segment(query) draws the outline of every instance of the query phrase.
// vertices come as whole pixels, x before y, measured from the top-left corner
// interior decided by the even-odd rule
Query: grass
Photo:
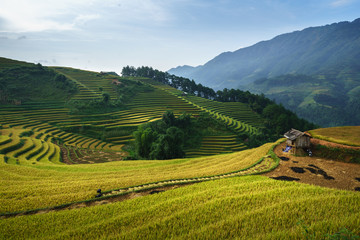
[[[352,146],[360,146],[360,126],[345,126],[343,127],[322,128],[309,131],[313,137],[324,140],[336,143]]]
[[[37,215],[21,216],[2,220],[0,230],[3,239],[99,239],[228,239],[304,239],[304,227],[305,225],[309,236],[314,236],[314,239],[324,239],[326,234],[333,234],[344,228],[359,235],[360,215],[358,210],[360,205],[360,194],[355,192],[335,190],[291,182],[276,181],[262,176],[246,176],[206,182],[184,187],[158,194],[121,202],[85,208],[53,212]]]
[[[231,172],[243,169],[254,164],[260,159],[267,154],[269,149],[274,144],[270,143],[257,148],[229,154],[189,159],[178,159],[161,161],[157,160],[148,161],[120,161],[97,164],[63,165],[54,164],[48,161],[40,161],[35,164],[28,164],[26,160],[20,161],[20,165],[13,165],[4,163],[0,163],[0,213],[26,210],[63,204],[74,201],[78,201],[93,198],[98,188],[108,190],[165,180],[209,176]]]

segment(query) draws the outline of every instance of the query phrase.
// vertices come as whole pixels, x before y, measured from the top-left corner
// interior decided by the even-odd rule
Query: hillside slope
[[[324,26],[307,28],[303,30],[277,36],[271,40],[260,42],[252,46],[232,52],[223,53],[201,66],[191,69],[187,65],[184,70],[180,67],[169,70],[169,73],[187,77],[217,89],[225,88],[239,88],[249,90],[255,93],[263,93],[268,97],[275,100],[295,112],[301,117],[322,126],[360,125],[360,119],[360,89],[360,66],[358,62],[360,55],[360,18],[350,22],[342,22]]]
[[[237,88],[248,84],[259,78],[266,77],[272,77],[288,73],[294,73],[312,75],[314,74],[325,73],[334,68],[337,71],[347,66],[356,65],[360,54],[360,19],[357,19],[352,22],[342,22],[324,26],[307,28],[303,30],[280,35],[270,40],[260,42],[252,46],[240,49],[236,51],[223,53],[201,66],[191,69],[187,66],[170,69],[169,73],[189,78],[208,86],[216,89],[229,88]]]
[[[77,239],[81,238],[92,239],[259,239],[303,239],[308,238],[325,239],[327,234],[333,235],[341,230],[347,229],[347,233],[359,234],[360,215],[358,209],[360,205],[360,196],[357,192],[335,190],[291,182],[276,181],[271,179],[259,176],[251,176],[211,181],[126,201],[92,207],[34,215],[16,217],[2,220],[0,227],[0,232],[5,239],[33,238],[52,239]]]
[[[360,125],[360,67],[345,67],[338,71],[335,68],[328,72],[323,74],[309,76],[309,75],[290,74],[269,78],[262,78],[255,81],[246,87],[252,92],[259,93],[263,93],[268,97],[276,100],[276,102],[281,103],[287,108],[292,110],[297,113],[300,117],[304,118],[321,126],[326,127],[349,125]]]
[[[64,102],[72,97],[78,90],[75,84],[64,76],[55,72],[52,69],[44,67],[39,64],[37,65],[13,60],[4,58],[0,58],[0,104],[20,104],[30,102],[37,102],[46,100],[49,101],[53,101]]]
[[[244,104],[233,105],[230,110],[223,109],[219,110],[201,106],[186,99],[182,96],[183,92],[148,78],[136,77],[119,77],[119,76],[63,67],[46,67],[5,59],[0,60],[1,75],[0,81],[8,88],[17,90],[8,92],[7,99],[21,100],[17,102],[7,100],[0,103],[0,124],[10,132],[14,130],[23,128],[33,132],[37,139],[50,140],[60,146],[62,154],[61,160],[67,163],[81,163],[100,162],[97,158],[93,157],[86,159],[87,155],[93,155],[83,151],[84,147],[92,151],[107,150],[121,150],[126,145],[131,149],[131,144],[134,139],[133,133],[140,125],[161,119],[164,113],[170,110],[177,116],[186,113],[196,117],[205,114],[218,123],[211,126],[201,126],[204,130],[203,136],[199,136],[199,142],[193,146],[187,146],[185,153],[189,156],[204,156],[222,153],[229,153],[245,149],[244,138],[239,138],[241,134],[250,135],[258,132],[263,126],[263,119]],[[76,91],[70,93],[56,89],[56,76],[62,76]],[[230,113],[237,110],[242,112],[236,116]],[[31,144],[28,140],[29,148],[36,145],[40,148],[40,144]],[[43,75],[40,79],[39,72]],[[123,153],[119,159],[123,159]],[[17,132],[12,135],[17,136]]]

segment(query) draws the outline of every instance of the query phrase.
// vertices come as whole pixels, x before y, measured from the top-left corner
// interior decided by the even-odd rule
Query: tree
[[[156,159],[161,160],[166,159],[181,158],[185,156],[183,149],[184,134],[183,131],[176,127],[171,127],[166,130],[166,134],[161,134],[159,137],[152,146],[151,153],[149,154],[149,158],[152,159]]]
[[[110,97],[109,93],[105,92],[102,94],[103,100],[103,101],[106,105],[109,101],[110,99]]]
[[[175,124],[175,117],[172,111],[167,111],[163,114],[162,121],[168,126],[174,126]]]
[[[156,159],[160,160],[165,159],[181,158],[185,156],[183,149],[185,143],[184,132],[182,129],[191,129],[191,122],[190,115],[184,114],[179,117],[180,118],[175,118],[174,114],[168,111],[164,113],[162,120],[157,121],[145,124],[138,127],[137,131],[134,132],[135,144],[135,152],[136,158],[148,159]]]
[[[158,134],[152,130],[150,124],[146,124],[144,125],[140,125],[137,131],[134,132],[135,142],[135,153],[138,157],[143,158],[148,158],[152,150],[152,146],[153,142],[155,142],[158,137]]]

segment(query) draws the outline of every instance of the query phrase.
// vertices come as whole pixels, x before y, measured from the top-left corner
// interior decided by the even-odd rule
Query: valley
[[[253,45],[230,52],[224,52],[209,60],[204,64],[196,67],[180,66],[167,70],[171,74],[188,78],[217,90],[227,88],[228,90],[235,89],[248,90],[253,93],[262,94],[293,111],[299,116],[322,127],[347,126],[355,126],[360,124],[359,106],[360,72],[358,60],[360,45],[360,18],[350,21],[339,22],[315,27],[310,27],[300,30],[279,35],[269,40],[259,42]]]
[[[321,152],[342,158],[344,152],[334,149],[314,150],[314,157],[292,156],[283,154],[282,122],[302,126],[312,126],[261,96],[239,93],[250,98],[243,102],[219,101],[184,92],[177,88],[148,77],[134,76],[118,76],[111,73],[93,72],[63,67],[49,67],[27,64],[26,68],[50,81],[42,88],[24,88],[22,94],[15,93],[6,72],[13,76],[24,63],[7,59],[1,59],[2,77],[0,81],[5,87],[1,93],[0,130],[0,239],[112,239],[199,239],[211,236],[217,239],[245,238],[249,239],[264,238],[303,238],[305,232],[319,240],[328,234],[335,234],[345,228],[350,235],[359,235],[360,180],[358,157],[358,127],[318,129],[309,131],[316,140],[328,141],[351,145],[355,152],[346,152],[346,163],[315,155]],[[191,131],[182,130],[184,135],[184,157],[160,160],[140,158],[135,154],[138,148],[137,142],[145,143],[151,132],[163,129],[168,123],[170,129],[180,125],[191,126]],[[172,136],[167,129],[165,134],[154,135],[164,142],[154,142],[167,147]],[[271,179],[282,176],[297,178],[300,181],[282,181]],[[282,115],[282,121],[269,121],[270,117],[277,114]],[[227,95],[225,91],[221,95],[225,100],[237,95]],[[59,94],[48,97],[48,88]],[[30,72],[28,79],[37,79]],[[256,99],[260,99],[264,105],[257,104]],[[100,188],[102,195],[95,198]],[[141,132],[141,138],[137,137],[136,132]]]

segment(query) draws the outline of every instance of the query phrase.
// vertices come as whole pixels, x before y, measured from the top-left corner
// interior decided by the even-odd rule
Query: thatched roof
[[[283,135],[288,139],[292,141],[296,139],[301,136],[305,135],[309,137],[311,137],[310,135],[304,132],[298,131],[300,130],[292,129],[290,130]]]

